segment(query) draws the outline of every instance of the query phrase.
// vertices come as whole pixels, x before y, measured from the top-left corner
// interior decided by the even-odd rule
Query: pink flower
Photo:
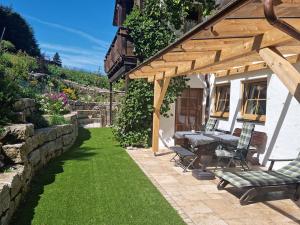
[[[47,96],[50,100],[54,101],[58,101],[58,100],[62,101],[63,105],[65,106],[68,102],[68,98],[66,94],[62,93],[50,93],[52,94],[48,94]]]

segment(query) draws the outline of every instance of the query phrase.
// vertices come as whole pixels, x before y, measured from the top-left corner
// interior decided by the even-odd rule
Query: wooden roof
[[[287,59],[291,63],[299,62],[300,47],[300,43],[288,35],[269,24],[264,15],[264,10],[263,1],[257,0],[234,0],[209,19],[196,27],[181,38],[128,73],[130,79],[146,78],[150,81],[171,77],[187,75],[198,73],[202,74],[213,73],[218,77],[225,76],[263,69],[268,67],[259,52],[262,48],[273,47]],[[300,30],[300,0],[276,0],[276,4],[275,9],[277,16],[298,30]]]

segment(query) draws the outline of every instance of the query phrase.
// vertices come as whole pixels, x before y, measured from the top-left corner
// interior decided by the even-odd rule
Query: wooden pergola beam
[[[280,52],[273,48],[264,48],[259,50],[260,55],[268,65],[270,68],[286,86],[291,94],[296,98],[299,103],[300,101],[300,74],[296,68],[283,56],[282,56]]]
[[[265,23],[263,24],[255,23],[255,20],[250,20],[252,22],[253,30],[256,25],[258,32],[261,28],[263,33],[253,37],[238,38],[226,39],[222,40],[222,38],[203,40],[195,40],[191,39],[179,44],[171,50],[163,55],[160,56],[158,60],[164,60],[166,63],[174,61],[178,63],[177,70],[174,74],[168,73],[168,76],[182,76],[195,71],[207,70],[209,67],[218,65],[230,61],[236,61],[234,60],[245,58],[262,48],[272,46],[281,47],[292,40],[292,38],[283,32],[273,28],[271,29],[272,26],[268,25],[266,21],[260,23]],[[148,65],[146,65],[137,70],[143,72],[161,72],[166,71],[173,67],[163,68],[154,68]],[[179,63],[188,60],[194,60],[195,62],[194,69],[190,70],[187,67],[186,71],[180,67]],[[300,29],[300,24],[299,19],[292,18],[288,19],[283,19],[296,29]],[[293,49],[285,47],[285,52],[292,51],[296,52],[298,48]],[[241,23],[245,23],[246,19],[235,19]],[[258,21],[263,21],[263,19],[258,19]],[[239,29],[245,29],[246,26]],[[154,59],[150,64],[156,61]],[[133,78],[139,77],[137,76]]]
[[[160,112],[161,106],[169,85],[171,78],[164,78],[163,80],[159,80],[155,79],[154,82],[154,103],[153,107],[154,107],[153,115],[153,119],[152,138],[152,150],[154,153],[158,152],[159,148],[159,138],[160,118]]]
[[[255,71],[264,69],[268,68],[268,65],[266,64],[267,63],[263,61],[253,64],[254,63],[246,64],[244,66],[237,68],[233,67],[229,68],[224,67],[222,70],[211,72],[214,73],[217,77],[221,77],[235,75],[243,73]],[[300,62],[300,55],[298,54],[299,55],[294,55],[286,57],[285,58],[290,62],[288,63],[294,64],[298,62]]]

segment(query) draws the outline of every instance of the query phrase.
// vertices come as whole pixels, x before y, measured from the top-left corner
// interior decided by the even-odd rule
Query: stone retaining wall
[[[80,126],[88,128],[93,127],[105,127],[109,125],[110,125],[110,107],[109,103],[88,102],[74,101],[70,101],[69,99],[70,110],[75,111],[77,111],[78,115],[79,123]],[[118,109],[118,105],[117,103],[113,103],[113,116],[112,120],[114,120],[115,115]]]
[[[0,173],[0,225],[8,225],[11,218],[28,189],[31,179],[38,170],[43,167],[52,159],[59,156],[70,148],[74,143],[78,135],[77,114],[73,113],[65,116],[70,122],[70,124],[57,126],[35,130],[32,124],[27,124],[13,125],[6,128],[7,132],[5,136],[1,141],[0,146],[0,154],[4,155],[4,157],[14,165],[13,170],[4,173]]]
[[[21,99],[20,99],[16,102],[15,103],[13,107],[17,117],[17,121],[21,123],[25,123],[26,122],[26,118],[32,114],[32,113],[36,111],[36,105],[35,100],[27,98],[23,98]]]
[[[68,103],[69,104],[72,111],[83,110],[94,110],[105,109],[109,110],[110,105],[109,104],[109,103],[90,102],[85,102],[79,101],[69,100]],[[117,107],[117,103],[114,102],[113,104],[113,108]]]

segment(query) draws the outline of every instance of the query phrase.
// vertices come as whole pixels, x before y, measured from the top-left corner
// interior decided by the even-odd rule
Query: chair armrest
[[[296,160],[294,159],[268,159],[270,160],[267,160],[271,162],[269,167],[268,169],[270,172],[273,168],[275,162],[279,162],[290,161]]]
[[[229,131],[224,130],[220,129],[215,129],[216,131],[221,132],[227,134],[231,134],[231,132]]]

